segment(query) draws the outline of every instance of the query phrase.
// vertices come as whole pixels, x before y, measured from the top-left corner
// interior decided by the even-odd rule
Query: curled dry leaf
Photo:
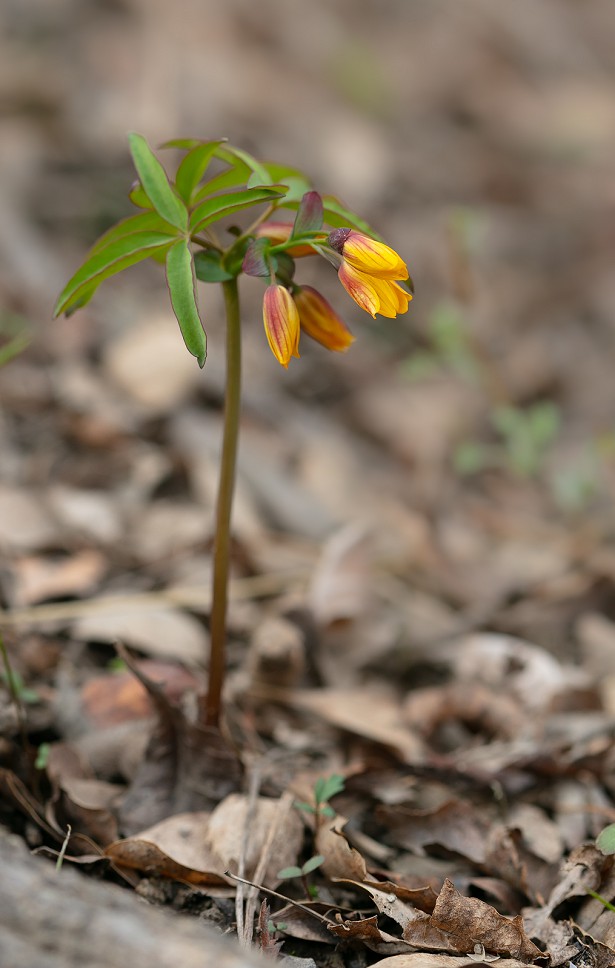
[[[104,600],[100,599],[101,610],[76,621],[73,627],[73,634],[78,640],[99,641],[112,644],[121,641],[150,655],[183,662],[189,665],[200,665],[206,653],[207,637],[202,625],[192,616],[171,607],[155,607],[138,602],[133,605],[126,602],[119,606],[109,604],[109,611],[102,611]]]
[[[403,932],[404,939],[415,946],[461,954],[467,954],[475,950],[475,945],[482,945],[487,953],[517,958],[528,963],[544,958],[544,954],[530,939],[526,934],[521,916],[510,919],[498,913],[495,908],[480,899],[464,897],[455,888],[450,880],[446,878],[431,916],[422,916],[409,922]]]
[[[356,881],[362,881],[368,876],[365,861],[357,849],[351,846],[343,833],[343,828],[347,822],[347,818],[338,815],[333,818],[320,823],[315,835],[315,848],[317,853],[322,855],[325,859],[320,868],[328,878],[345,879]]]
[[[206,836],[209,824],[209,813],[187,813],[171,817],[141,832],[136,836],[110,844],[104,854],[117,866],[137,870],[149,875],[155,874],[198,886],[220,886],[229,884],[220,865],[220,861],[207,846]]]

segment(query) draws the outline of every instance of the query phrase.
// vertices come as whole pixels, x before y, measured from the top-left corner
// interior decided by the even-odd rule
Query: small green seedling
[[[611,823],[601,831],[596,840],[596,845],[601,852],[606,855],[615,854],[615,823]]]
[[[307,897],[318,898],[318,888],[310,884],[307,880],[307,875],[315,870],[323,864],[325,860],[324,856],[320,855],[315,855],[307,860],[301,867],[297,866],[290,866],[279,871],[277,876],[282,880],[287,880],[300,877]]]
[[[46,770],[48,764],[50,751],[50,743],[44,742],[38,747],[34,765],[36,770]]]
[[[319,778],[314,785],[314,804],[303,802],[296,802],[295,807],[307,813],[315,814],[317,821],[321,818],[326,817],[333,818],[336,814],[335,810],[327,803],[331,798],[345,789],[345,782],[343,776],[337,774],[333,774],[327,778]]]
[[[560,419],[557,406],[550,401],[543,401],[526,408],[507,406],[497,407],[491,415],[491,423],[499,440],[492,445],[476,441],[466,441],[457,448],[454,460],[456,471],[465,475],[477,473],[489,469],[502,469],[507,470],[522,478],[536,477],[541,471],[549,449],[556,437],[559,429]]]

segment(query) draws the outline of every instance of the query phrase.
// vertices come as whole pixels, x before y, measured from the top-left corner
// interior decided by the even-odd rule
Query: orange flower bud
[[[342,352],[346,351],[355,338],[330,304],[317,290],[309,286],[304,286],[294,293],[294,300],[299,313],[301,329],[318,342],[330,350]]]
[[[329,237],[329,243],[334,250],[339,252],[347,263],[355,269],[377,277],[392,280],[408,280],[408,268],[397,252],[385,244],[352,229],[344,228],[333,231]]]
[[[298,349],[300,330],[299,313],[290,292],[282,285],[270,285],[265,291],[263,303],[263,318],[266,335],[272,352],[281,365],[287,367],[292,356],[299,357]]]

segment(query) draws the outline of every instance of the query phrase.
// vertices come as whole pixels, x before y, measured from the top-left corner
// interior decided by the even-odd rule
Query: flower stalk
[[[202,725],[214,728],[219,725],[225,669],[226,621],[228,606],[228,582],[230,565],[232,505],[235,485],[240,413],[241,379],[241,323],[237,279],[233,278],[223,283],[223,288],[226,318],[226,391],[225,395],[222,450],[216,512],[213,560],[212,601],[210,620],[210,653],[208,689],[200,704],[199,719]]]

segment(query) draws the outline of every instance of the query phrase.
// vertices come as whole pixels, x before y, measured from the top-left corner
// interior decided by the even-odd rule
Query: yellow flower
[[[337,248],[335,244],[331,243],[331,236],[342,242],[341,253],[344,260],[357,270],[383,278],[395,280],[408,280],[408,268],[397,252],[385,244],[351,229],[340,229],[330,235],[329,240],[332,247]]]
[[[299,357],[298,349],[300,332],[300,324],[299,313],[291,294],[283,285],[270,285],[265,291],[263,303],[263,318],[266,335],[272,352],[281,365],[287,367],[292,356]]]
[[[376,313],[392,318],[406,311],[413,295],[398,283],[409,279],[407,266],[395,250],[384,244],[352,229],[344,228],[333,231],[328,238],[329,245],[341,255],[342,261],[338,271],[339,280],[360,307],[375,317]]]
[[[409,303],[413,297],[395,281],[373,275],[360,271],[344,261],[338,271],[338,278],[348,293],[359,306],[374,317],[377,313],[390,318],[395,318],[398,314],[406,313]]]
[[[330,350],[342,352],[347,350],[355,338],[330,304],[317,290],[309,286],[303,286],[294,293],[294,300],[299,313],[301,329],[318,342]]]

